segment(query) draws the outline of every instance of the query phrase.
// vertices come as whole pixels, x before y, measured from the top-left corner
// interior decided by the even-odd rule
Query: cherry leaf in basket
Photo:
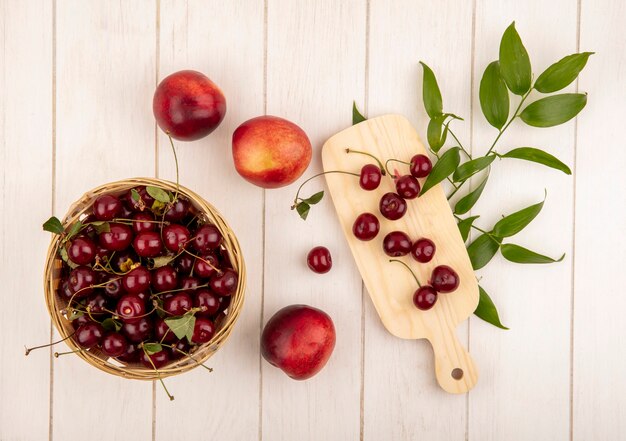
[[[84,312],[76,309],[74,309],[72,307],[70,315],[68,316],[68,320],[71,321],[72,321],[83,316],[84,316]]]
[[[152,259],[153,263],[152,268],[154,269],[162,267],[167,265],[173,260],[175,256],[160,256]]]
[[[352,118],[352,123],[353,125],[357,124],[366,120],[367,118],[361,114],[361,113],[358,109],[355,101],[353,101]]]
[[[153,186],[146,186],[146,190],[149,195],[157,201],[161,202],[165,204],[170,202],[170,196],[168,192],[160,188]]]
[[[515,263],[528,264],[543,264],[561,262],[565,256],[565,252],[560,258],[556,259],[540,254],[515,244],[503,244],[501,247],[501,255],[507,260]]]
[[[178,339],[182,339],[186,337],[189,342],[191,343],[196,320],[195,316],[192,314],[184,314],[186,315],[175,317],[171,317],[164,320],[167,325],[172,331]]]
[[[149,355],[152,355],[159,352],[163,350],[162,344],[158,343],[144,343],[143,346],[144,351]]]
[[[81,229],[82,229],[83,225],[81,221],[76,221],[69,229],[66,238],[63,240],[68,241],[72,239],[72,238],[78,234]]]
[[[151,210],[156,214],[160,216],[164,213],[166,208],[167,204],[155,199],[152,205]]]
[[[93,226],[95,230],[98,234],[106,232],[110,232],[110,225],[108,222],[104,221],[94,221],[96,222],[91,222],[90,225],[94,225]]]
[[[43,230],[46,231],[56,234],[61,234],[65,231],[61,222],[57,217],[53,216],[52,215],[43,225]]]
[[[107,331],[115,331],[115,332],[119,331],[122,327],[122,323],[109,317],[109,318],[105,319],[101,324],[104,330]]]
[[[141,197],[138,191],[134,188],[132,188],[131,191],[131,197],[134,202],[140,202],[138,201],[142,198]]]
[[[59,249],[59,254],[62,260],[72,269],[76,268],[78,265],[74,263],[74,262],[70,260],[66,249],[63,245]]]
[[[503,325],[500,320],[498,312],[493,302],[489,296],[483,288],[479,284],[479,302],[474,314],[478,317],[487,322],[495,326],[508,331],[509,328]]]

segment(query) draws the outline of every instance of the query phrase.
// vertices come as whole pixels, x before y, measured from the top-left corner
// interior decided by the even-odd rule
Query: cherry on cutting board
[[[417,178],[422,178],[427,177],[430,173],[432,169],[432,163],[428,157],[421,154],[417,154],[411,158],[409,167],[411,175]]]
[[[395,183],[396,189],[397,194],[404,199],[412,199],[416,198],[419,194],[420,190],[420,184],[414,176],[410,175],[405,175],[397,178]]]
[[[439,292],[444,293],[448,293],[456,290],[459,285],[459,277],[457,273],[450,267],[446,265],[439,265],[433,269],[430,281],[432,286]]]
[[[407,255],[411,250],[411,241],[407,234],[403,232],[399,231],[393,231],[388,233],[383,240],[383,249],[385,253],[389,256],[394,257],[399,257]]]
[[[307,264],[310,269],[314,272],[319,274],[323,274],[329,272],[332,267],[332,257],[329,250],[325,247],[321,246],[317,246],[310,250],[307,256]]]
[[[407,210],[407,204],[405,200],[397,194],[392,192],[389,192],[384,194],[380,200],[379,209],[382,215],[386,218],[390,220],[395,220],[399,219],[403,217]]]
[[[432,240],[425,238],[419,238],[413,245],[411,250],[411,254],[415,260],[421,263],[426,263],[432,260],[436,250],[436,246]]]
[[[360,240],[365,241],[369,241],[375,238],[379,232],[380,226],[378,219],[374,214],[365,212],[361,214],[355,219],[352,230],[355,237]]]
[[[413,298],[413,302],[416,307],[421,310],[428,310],[432,308],[436,302],[438,297],[438,293],[433,287],[428,285],[425,285],[418,288],[415,292]]]

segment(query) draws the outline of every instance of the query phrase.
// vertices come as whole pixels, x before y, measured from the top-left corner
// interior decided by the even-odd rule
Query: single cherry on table
[[[325,247],[321,246],[317,246],[310,250],[307,256],[307,264],[310,269],[314,272],[319,274],[323,274],[329,272],[332,267],[332,257],[330,251]]]

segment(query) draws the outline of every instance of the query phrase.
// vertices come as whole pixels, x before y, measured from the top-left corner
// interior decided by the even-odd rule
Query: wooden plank
[[[508,214],[543,199],[545,188],[549,194],[542,212],[533,223],[517,236],[506,240],[552,256],[568,255],[562,263],[548,265],[519,265],[508,262],[498,256],[477,275],[482,278],[481,284],[493,298],[509,331],[502,331],[476,318],[471,321],[471,351],[482,367],[481,385],[470,394],[469,439],[492,440],[521,440],[536,439],[567,440],[569,435],[569,372],[572,233],[572,177],[545,167],[521,161],[504,160],[493,164],[489,182],[472,215],[482,215],[477,224],[490,229],[502,214]],[[498,58],[498,50],[502,34],[513,20],[529,53],[535,78],[548,66],[566,55],[576,51],[576,2],[562,0],[549,3],[537,1],[505,3],[494,0],[479,0],[476,11],[476,25],[474,87],[476,92],[484,70],[488,63]],[[532,146],[544,149],[571,165],[574,153],[574,122],[548,129],[531,128],[518,120],[507,130],[495,150],[502,153],[516,147]],[[485,154],[498,132],[484,120],[477,99],[474,103],[474,154]],[[518,104],[518,99],[512,101],[513,110]],[[532,94],[530,100],[538,98],[540,94]]]
[[[626,333],[626,323],[623,318],[626,302],[619,276],[623,271],[626,260],[626,214],[625,175],[626,155],[621,137],[626,112],[621,104],[626,100],[626,54],[623,48],[623,20],[626,15],[626,4],[616,0],[605,0],[594,2],[583,2],[580,29],[580,49],[597,51],[590,60],[588,70],[580,77],[579,90],[589,92],[589,102],[578,122],[576,173],[576,206],[574,297],[573,408],[573,439],[577,441],[592,439],[626,439],[626,422],[623,417],[626,412],[624,401],[626,361],[623,338]]]
[[[477,369],[456,336],[456,327],[471,315],[477,306],[479,298],[478,286],[471,263],[449,204],[441,185],[436,186],[418,198],[406,201],[406,215],[392,222],[379,214],[379,201],[385,193],[396,191],[393,179],[385,176],[376,191],[364,191],[354,176],[333,173],[325,177],[346,238],[372,301],[386,329],[396,337],[410,339],[425,338],[431,342],[435,355],[435,367],[439,385],[448,392],[465,393],[477,383]],[[372,162],[370,157],[346,153],[347,147],[368,153],[384,163],[390,158],[408,162],[414,154],[428,155],[415,130],[405,117],[398,115],[385,115],[376,117],[342,131],[332,137],[324,144],[322,156],[325,171],[338,170],[357,172],[366,164]],[[453,292],[438,295],[436,304],[427,311],[420,311],[413,303],[413,294],[418,288],[413,274],[401,265],[389,262],[390,258],[383,251],[383,238],[392,231],[406,232],[412,241],[424,237],[433,241],[437,249],[431,261],[425,264],[416,262],[410,255],[397,259],[409,266],[422,285],[427,285],[434,268],[440,265],[448,265],[458,273],[459,285]],[[375,213],[380,224],[380,231],[375,239],[364,242],[353,235],[353,224],[359,215],[366,212]],[[451,375],[454,369],[461,369],[460,376],[456,379]]]
[[[156,9],[154,1],[86,2],[78,1],[61,1],[57,6],[57,161],[56,213],[62,216],[69,205],[87,190],[103,183],[129,177],[154,175],[155,159],[154,121],[151,110],[151,99],[155,82]],[[78,439],[86,434],[93,440],[128,439],[149,439],[151,435],[152,403],[152,385],[148,382],[135,382],[108,375],[88,365],[76,357],[67,356],[54,361],[54,440]]]
[[[198,369],[166,381],[177,400],[172,404],[161,391],[157,390],[157,410],[156,439],[166,440],[188,438],[201,434],[223,434],[230,439],[252,440],[259,436],[259,403],[260,373],[259,336],[262,293],[263,194],[261,189],[252,187],[239,177],[232,164],[231,145],[232,132],[243,121],[263,113],[264,102],[263,97],[264,79],[263,72],[264,40],[263,1],[229,3],[227,8],[220,1],[161,1],[160,14],[160,79],[180,69],[194,69],[205,73],[223,90],[227,103],[226,116],[219,128],[207,137],[192,143],[176,142],[180,166],[180,182],[195,190],[218,208],[233,228],[241,244],[248,271],[246,298],[241,316],[231,336],[223,348],[206,363],[214,369],[213,373]],[[169,143],[165,135],[159,131],[159,177],[175,180],[174,163]]]
[[[472,22],[471,2],[444,1],[435,3],[406,1],[395,2],[393,7],[383,0],[371,0],[369,41],[370,51],[369,65],[368,116],[372,117],[386,113],[399,113],[405,115],[413,124],[424,139],[428,122],[421,100],[421,86],[422,70],[418,63],[421,59],[432,68],[437,76],[443,95],[444,109],[469,119],[470,113],[470,97],[468,91],[470,82]],[[373,441],[383,439],[406,440],[422,439],[437,440],[465,439],[466,397],[448,395],[439,388],[432,374],[434,367],[432,351],[428,342],[397,339],[384,329],[370,301],[366,298],[365,337],[365,378],[364,439]],[[469,124],[456,124],[456,135],[466,137],[469,133]],[[463,345],[467,343],[466,325],[461,325],[457,331]],[[482,371],[481,361],[474,358],[476,363]]]
[[[50,215],[52,193],[50,189],[52,168],[52,10],[50,1],[21,2],[16,0],[0,2],[0,113],[0,166],[2,173],[0,184],[0,276],[3,288],[3,306],[0,312],[0,430],[0,439],[47,439],[49,428],[50,351],[46,349],[35,351],[27,359],[23,354],[23,345],[31,346],[48,343],[50,336],[50,320],[45,306],[41,277],[50,236],[41,231],[41,225]]]
[[[325,200],[313,208],[306,223],[290,208],[298,183],[285,188],[266,191],[265,305],[264,323],[279,309],[290,304],[305,303],[324,310],[333,318],[337,335],[336,348],[326,367],[316,376],[304,382],[296,382],[263,360],[262,438],[269,440],[359,439],[360,404],[361,290],[361,281],[329,200]],[[309,136],[314,147],[313,161],[305,176],[321,171],[320,151],[322,143],[332,134],[350,125],[352,100],[363,101],[364,87],[366,3],[362,1],[325,2],[295,2],[287,0],[270,0],[268,6],[267,113],[284,117],[300,125]],[[333,269],[326,275],[313,274],[306,265],[306,254],[316,245],[326,245],[333,255]],[[310,194],[324,188],[324,182],[321,178],[307,185],[303,193]]]

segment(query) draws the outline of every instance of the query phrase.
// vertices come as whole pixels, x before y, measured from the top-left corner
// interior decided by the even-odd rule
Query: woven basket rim
[[[216,333],[210,341],[201,345],[191,354],[193,358],[185,356],[156,371],[136,364],[125,365],[117,360],[114,361],[97,350],[82,351],[70,336],[74,331],[70,321],[64,316],[59,307],[64,301],[56,295],[59,279],[55,276],[63,262],[58,256],[60,238],[54,234],[48,249],[44,274],[44,291],[47,308],[55,327],[72,351],[78,351],[77,355],[91,365],[105,372],[125,378],[143,380],[154,380],[180,374],[189,371],[208,359],[223,345],[230,335],[241,311],[245,295],[246,279],[246,271],[245,264],[239,243],[233,231],[217,209],[196,193],[184,186],[178,185],[179,193],[187,198],[204,219],[214,224],[224,236],[223,244],[233,267],[238,273],[238,287],[232,295],[231,302],[227,309],[226,318],[219,325]],[[102,194],[121,194],[133,187],[151,185],[175,192],[177,184],[168,180],[141,177],[127,179],[106,183],[86,192],[70,206],[61,222],[65,228],[78,220],[92,205],[93,200]]]

